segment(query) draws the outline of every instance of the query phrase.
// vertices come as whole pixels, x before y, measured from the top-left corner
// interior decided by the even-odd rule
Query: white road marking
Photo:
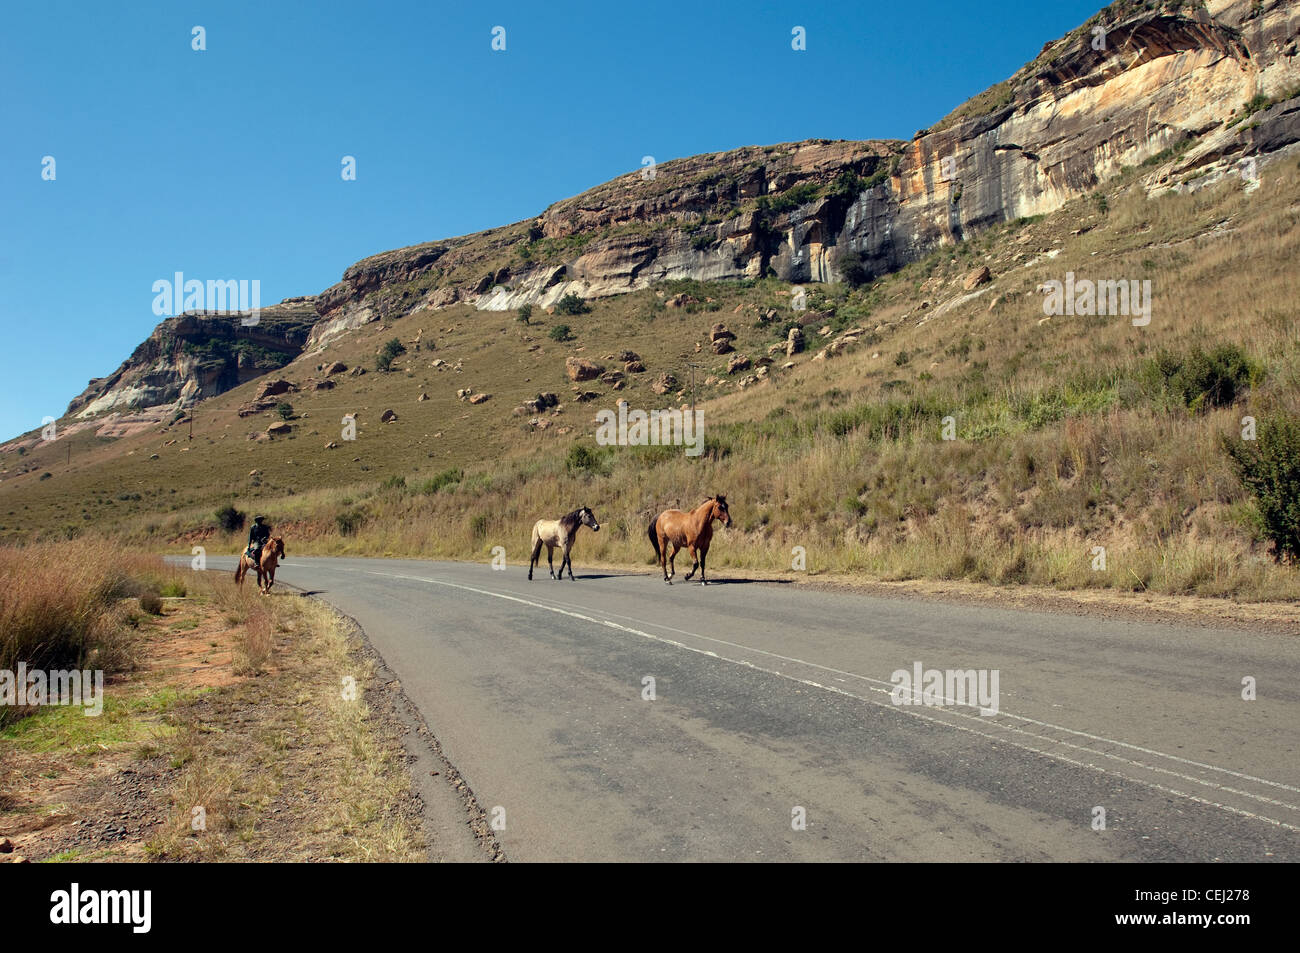
[[[426,583],[506,600],[621,631],[881,707],[894,712],[972,734],[1054,760],[1124,780],[1233,814],[1263,822],[1298,833],[1300,826],[1242,809],[1066,756],[902,706],[881,702],[843,689],[729,657],[640,629],[557,605],[550,605],[513,593],[489,590],[426,577],[334,566],[321,568],[342,572],[359,573]],[[1221,792],[1300,812],[1299,806],[1232,788],[1218,783],[1034,733],[1006,725],[996,725],[1000,730],[1025,735],[1038,741],[1071,748],[1144,770],[1168,775]],[[1280,789],[1300,793],[1300,788],[1097,735],[1002,711],[998,714],[1021,722],[1066,733]],[[610,613],[620,618],[693,638],[880,685],[890,688],[867,688],[872,692],[887,694],[893,689],[892,683],[851,672],[656,623]],[[949,707],[943,713],[980,724],[998,724],[983,716],[969,715]]]

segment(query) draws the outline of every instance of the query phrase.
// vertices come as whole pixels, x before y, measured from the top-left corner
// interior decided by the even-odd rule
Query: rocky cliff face
[[[307,349],[369,322],[465,301],[487,311],[552,305],[568,293],[590,298],[626,293],[667,279],[734,279],[771,274],[788,281],[861,281],[892,271],[997,223],[1054,211],[1131,167],[1143,167],[1141,186],[1151,191],[1200,188],[1230,174],[1256,174],[1260,164],[1300,150],[1300,0],[1119,0],[1065,37],[1045,45],[1039,55],[1006,81],[984,92],[908,142],[815,140],[693,157],[635,171],[547,209],[535,219],[471,235],[391,251],[359,261],[317,299]],[[90,387],[72,406],[85,415],[124,404],[203,397],[243,380],[257,365],[203,364],[163,345],[166,321],[117,374]]]
[[[805,142],[700,156],[634,172],[547,209],[537,219],[473,236],[386,253],[360,262],[319,299],[320,318],[309,347],[367,321],[464,300],[491,311],[554,303],[568,292],[590,298],[622,293],[672,278],[717,279],[774,275],[788,281],[860,280],[891,271],[993,224],[1053,211],[1131,166],[1151,165],[1144,183],[1150,190],[1197,187],[1235,170],[1234,161],[1251,155],[1262,161],[1293,150],[1300,137],[1300,103],[1287,95],[1300,91],[1300,64],[1296,59],[1300,6],[1295,0],[1212,0],[1202,3],[1120,1],[1065,37],[1050,44],[1009,80],[972,99],[936,126],[906,142]]]
[[[296,298],[262,309],[258,325],[242,327],[239,315],[188,313],[164,320],[121,366],[110,377],[91,380],[85,391],[71,402],[66,414],[85,418],[112,410],[174,404],[183,407],[203,398],[214,396],[277,368],[299,356],[317,317],[314,298]]]

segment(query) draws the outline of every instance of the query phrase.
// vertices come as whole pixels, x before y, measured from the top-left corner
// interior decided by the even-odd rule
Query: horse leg
[[[540,554],[543,543],[541,539],[537,538],[534,543],[530,560],[528,575],[528,579],[532,581],[534,567],[538,562],[540,558]]]
[[[666,537],[662,534],[658,534],[658,562],[663,572],[664,582],[670,583],[667,569],[668,551],[667,547],[668,545]]]
[[[548,561],[548,565],[551,579],[556,579],[553,561],[554,544],[547,543]]]
[[[707,548],[701,548],[699,551],[698,559],[701,578],[701,585],[708,585],[705,575],[705,561],[707,553]]]
[[[669,571],[667,575],[667,580],[671,585],[671,579],[675,574],[675,557],[682,547],[674,541],[672,545],[673,546],[669,560]]]
[[[567,564],[569,574],[570,581],[575,581],[571,563],[571,545],[566,545],[563,550],[563,556],[561,568],[561,579],[563,576],[564,569]]]
[[[693,566],[690,572],[683,578],[688,582],[700,567],[700,559],[697,553],[697,548],[693,545],[688,545],[688,551],[693,559]]]

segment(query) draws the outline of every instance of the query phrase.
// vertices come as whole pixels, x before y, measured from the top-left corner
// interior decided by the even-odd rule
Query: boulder
[[[720,339],[712,342],[711,347],[714,354],[719,355],[723,355],[735,351],[729,339]]]
[[[652,391],[657,394],[662,395],[674,390],[678,387],[678,381],[672,374],[665,372],[655,378],[651,385]]]
[[[666,307],[675,308],[681,308],[693,304],[698,303],[697,299],[685,293],[680,293],[667,298],[665,302]]]
[[[747,370],[752,367],[752,363],[750,359],[743,355],[737,355],[731,359],[728,365],[727,373],[730,375],[740,371]]]
[[[618,356],[618,360],[625,363],[628,362],[638,362],[642,359],[637,352],[629,350],[622,350]]]
[[[323,372],[327,377],[336,374],[348,372],[348,366],[342,362],[336,361],[329,364],[323,368]]]
[[[805,345],[805,339],[801,328],[791,328],[787,337],[785,348],[786,355],[791,356],[803,352]]]
[[[724,323],[718,323],[713,325],[710,331],[710,341],[715,342],[722,340],[735,340],[735,334],[728,330]]]
[[[566,372],[571,381],[578,382],[592,380],[599,377],[604,371],[603,367],[589,360],[570,356],[566,361]]]
[[[481,404],[490,399],[491,395],[486,393],[477,393],[469,397],[469,403],[476,405]]]
[[[380,416],[381,422],[389,423],[387,422],[394,422],[398,419],[398,415],[391,409],[387,409]]]
[[[988,266],[981,266],[981,267],[969,273],[965,278],[962,285],[967,292],[991,280],[991,274]]]
[[[286,422],[278,422],[267,427],[265,432],[272,436],[281,436],[286,435],[292,432],[292,425]]]
[[[296,389],[292,383],[283,379],[265,382],[259,389],[255,399],[262,399],[287,393]]]
[[[625,363],[624,367],[624,371],[629,374],[634,373],[641,373],[645,372],[646,368],[643,362],[639,360],[631,360]]]

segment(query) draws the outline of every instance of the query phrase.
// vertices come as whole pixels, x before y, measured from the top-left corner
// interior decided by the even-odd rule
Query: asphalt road
[[[579,572],[577,583],[526,579],[526,567],[370,559],[289,558],[279,580],[309,590],[359,621],[485,809],[504,808],[499,840],[508,860],[1003,861],[1300,861],[1300,639],[1292,636],[1116,621],[811,591],[791,585],[746,582],[720,564],[714,585],[665,584],[653,576]],[[978,702],[895,705],[891,675],[922,669],[997,671],[997,715],[982,715]],[[1257,700],[1242,699],[1242,680],[1256,679]]]

